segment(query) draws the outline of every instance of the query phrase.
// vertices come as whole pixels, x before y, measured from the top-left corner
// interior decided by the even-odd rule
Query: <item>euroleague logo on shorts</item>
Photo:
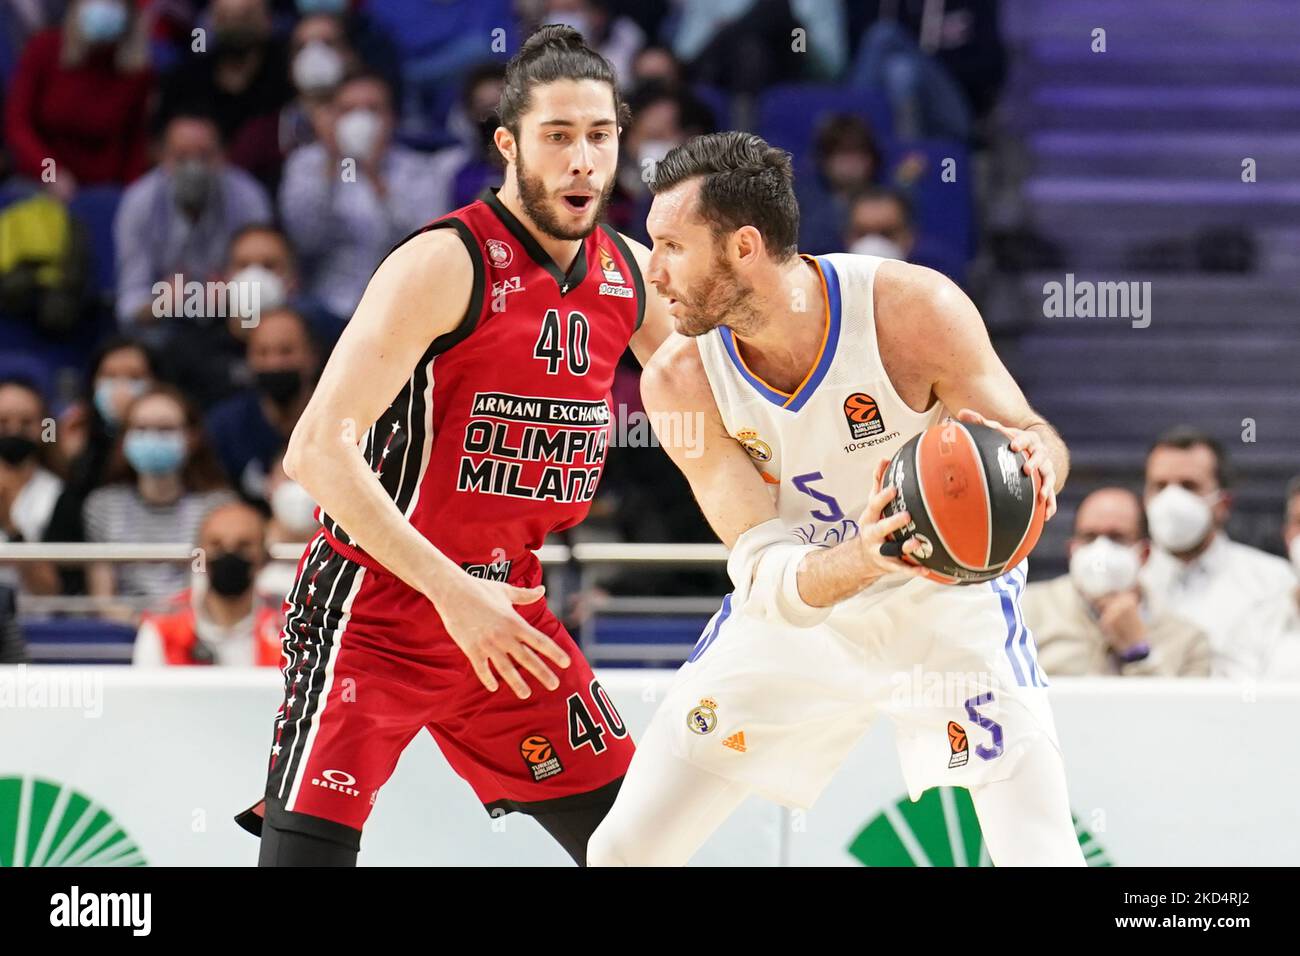
[[[552,744],[546,736],[538,734],[526,736],[521,742],[520,751],[536,782],[561,773],[563,768]]]
[[[948,766],[952,770],[966,765],[969,759],[969,747],[968,738],[963,726],[954,721],[949,721],[947,727],[948,738],[951,750],[951,754]]]
[[[488,238],[485,245],[489,260],[494,268],[501,269],[510,265],[513,260],[513,252],[511,246],[507,243],[494,238]]]
[[[845,398],[843,409],[853,439],[860,439],[879,434],[884,431],[885,425],[876,401],[866,393],[856,392]]]

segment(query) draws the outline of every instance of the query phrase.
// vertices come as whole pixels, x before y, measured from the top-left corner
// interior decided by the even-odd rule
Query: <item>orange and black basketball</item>
[[[1039,497],[1039,476],[1024,473],[1025,455],[1011,450],[1005,436],[991,427],[952,421],[931,427],[907,442],[890,461],[882,482],[899,490],[884,512],[885,517],[906,509],[912,522],[889,538],[897,547],[913,536],[921,541],[923,550],[905,559],[926,568],[925,577],[943,584],[967,584],[988,581],[1015,567],[1028,555],[1039,539],[1045,518],[1046,503]]]

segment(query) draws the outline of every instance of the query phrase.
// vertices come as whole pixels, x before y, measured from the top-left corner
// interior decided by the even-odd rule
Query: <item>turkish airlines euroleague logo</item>
[[[535,781],[539,781],[563,772],[563,768],[551,742],[543,734],[528,735],[520,744],[521,754],[533,775]]]
[[[879,434],[884,431],[885,425],[876,402],[872,397],[864,393],[858,392],[850,395],[844,402],[844,413],[853,439],[860,439]]]

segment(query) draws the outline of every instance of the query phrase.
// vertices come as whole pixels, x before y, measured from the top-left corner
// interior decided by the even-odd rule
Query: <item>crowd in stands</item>
[[[275,614],[294,571],[269,560],[268,544],[303,541],[314,532],[313,502],[278,466],[287,439],[376,264],[401,237],[501,182],[492,137],[506,58],[537,23],[573,24],[615,65],[631,110],[608,219],[644,242],[650,167],[689,136],[737,125],[755,129],[795,155],[804,252],[856,251],[916,261],[960,278],[975,246],[969,176],[939,190],[938,158],[976,150],[1005,73],[995,0],[948,0],[937,20],[916,0],[485,0],[396,0],[21,0],[0,9],[0,542],[193,543],[204,566],[140,563],[69,566],[0,563],[0,661],[21,657],[14,595],[95,595],[114,616],[141,622],[137,663],[277,663]],[[1077,513],[1069,578],[1031,586],[1025,604],[1049,673],[1147,673],[1261,677],[1283,664],[1282,641],[1241,648],[1241,601],[1265,618],[1256,634],[1298,632],[1295,576],[1283,561],[1229,542],[1222,530],[1229,505],[1224,454],[1208,436],[1173,435],[1151,452],[1144,500],[1116,488],[1094,494]],[[711,540],[681,478],[656,449],[614,454],[593,516],[630,541]],[[1300,488],[1292,489],[1287,530],[1294,565],[1300,567]],[[635,362],[624,361],[614,400],[638,408]],[[244,294],[213,299],[211,287],[255,291],[251,309]]]

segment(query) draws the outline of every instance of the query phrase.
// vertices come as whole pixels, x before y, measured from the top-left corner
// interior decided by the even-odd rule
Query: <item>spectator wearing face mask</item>
[[[247,359],[254,386],[241,391],[214,407],[208,418],[208,428],[221,460],[241,492],[252,501],[265,498],[265,484],[274,456],[285,445],[310,397],[320,365],[319,353],[304,317],[286,308],[267,312],[249,333]]]
[[[0,379],[0,542],[39,542],[43,540],[64,484],[57,472],[61,470],[48,411],[41,393],[32,383],[18,378]],[[52,565],[23,563],[9,566],[0,565],[0,584],[21,588],[29,593],[48,594],[58,591],[57,575]]]
[[[264,542],[265,520],[256,509],[240,501],[214,507],[204,519],[196,541],[202,560],[193,573],[191,586],[172,597],[164,609],[144,616],[135,641],[132,664],[145,667],[173,665],[276,666],[280,663],[280,634],[283,621],[279,605],[259,598],[253,583],[268,559]]]
[[[623,78],[624,88],[631,82],[635,57],[646,42],[646,34],[632,18],[615,14],[606,0],[546,0],[538,24],[560,24],[569,26],[581,33],[588,45],[606,59],[614,69],[615,76]]]
[[[87,541],[94,543],[129,544],[146,543],[173,544],[193,541],[208,510],[233,498],[195,409],[176,388],[155,384],[128,405],[108,469],[106,484],[92,492],[84,502],[83,519]],[[187,579],[188,565],[123,562],[94,564],[88,568],[89,592],[98,598],[119,595],[164,597],[184,588]]]
[[[1068,543],[1070,573],[1049,581],[1029,584],[1022,603],[1023,615],[1036,640],[1039,660],[1048,675],[1207,676],[1210,670],[1210,651],[1207,635],[1191,623],[1167,613],[1153,614],[1138,582],[1139,570],[1150,552],[1141,504],[1136,495],[1125,489],[1110,487],[1093,491],[1078,505],[1073,534]]]
[[[433,218],[448,211],[446,175],[439,176],[436,158],[393,142],[393,110],[389,86],[376,74],[363,74],[345,81],[337,90],[316,142],[298,149],[287,159],[279,199],[282,222],[303,260],[310,292],[335,314],[351,317],[376,263],[401,239]]]
[[[266,501],[272,511],[266,534],[267,547],[283,544],[300,546],[314,537],[321,526],[315,517],[316,503],[302,486],[285,474],[282,467],[283,453],[283,448],[273,458],[266,480]],[[269,599],[282,600],[288,593],[296,576],[296,560],[270,560],[258,575],[256,586],[258,592]]]
[[[146,25],[133,4],[123,0],[76,0],[68,6],[61,27],[36,33],[26,45],[5,97],[5,140],[18,174],[37,180],[64,202],[70,200],[80,185],[127,184],[148,169],[147,104],[155,78],[149,68]]]
[[[1266,612],[1279,594],[1294,585],[1294,574],[1286,561],[1228,538],[1225,529],[1231,510],[1231,495],[1228,489],[1228,464],[1222,445],[1206,432],[1182,425],[1160,435],[1147,456],[1145,480],[1145,506],[1154,548],[1142,572],[1142,583],[1156,611],[1170,611],[1207,630],[1212,652],[1211,676],[1235,679],[1257,679],[1265,677],[1278,636],[1278,623]]]
[[[295,26],[289,39],[290,73],[297,96],[286,108],[281,118],[280,147],[285,155],[315,140],[315,129],[321,123],[320,112],[327,108],[334,92],[345,76],[357,72],[360,67],[360,60],[349,44],[342,17],[330,14],[304,15]]]
[[[897,190],[884,187],[871,186],[859,193],[850,203],[845,241],[849,253],[873,255],[907,262],[915,246],[915,233],[913,227],[911,205],[905,195]]]
[[[159,381],[158,363],[153,353],[141,344],[122,337],[113,337],[101,344],[91,358],[83,397],[64,412],[57,424],[58,445],[63,456],[69,460],[66,482],[51,517],[44,540],[50,542],[84,542],[83,507],[88,494],[103,483],[125,410],[133,400]],[[82,594],[86,592],[85,571],[81,565],[69,565],[57,568],[62,594]]]
[[[873,131],[861,117],[844,114],[835,114],[826,118],[820,126],[814,140],[812,167],[796,178],[796,193],[800,208],[800,249],[811,254],[824,254],[842,251],[850,205],[853,199],[881,179],[883,167],[882,154]]]
[[[271,220],[271,204],[265,191],[248,173],[224,163],[217,126],[209,118],[195,115],[173,117],[164,130],[159,165],[126,189],[114,223],[114,239],[117,252],[117,316],[121,326],[139,326],[161,345],[196,319],[186,315],[185,281],[207,282],[219,276],[232,235],[244,225]],[[160,297],[154,289],[160,281],[168,286]],[[172,313],[171,322],[155,313]]]
[[[449,210],[471,203],[485,188],[501,186],[504,166],[494,140],[495,132],[499,124],[497,111],[504,83],[505,67],[500,61],[488,61],[471,69],[464,78],[460,100],[448,115],[447,128],[460,141],[458,145],[441,150],[433,156],[439,175],[447,180],[447,198],[443,201]]]
[[[159,116],[165,121],[181,114],[200,112],[212,116],[226,145],[228,161],[252,174],[268,189],[275,190],[283,157],[279,143],[280,110],[294,97],[286,45],[273,35],[273,22],[265,0],[212,0],[207,9],[206,47],[201,50],[189,49],[183,62],[163,80]]]

